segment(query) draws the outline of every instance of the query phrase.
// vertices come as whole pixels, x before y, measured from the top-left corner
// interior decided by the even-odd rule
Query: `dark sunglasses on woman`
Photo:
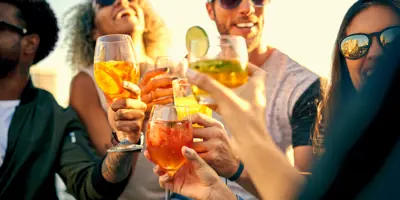
[[[352,60],[356,60],[366,55],[370,48],[372,43],[373,37],[377,37],[379,44],[383,49],[387,49],[387,48],[394,40],[400,36],[400,26],[395,26],[386,28],[381,31],[368,34],[362,33],[358,33],[349,35],[340,40],[339,46],[342,54],[345,58]]]
[[[102,7],[108,6],[112,5],[115,1],[116,0],[93,0],[93,2],[94,2]],[[128,0],[130,1],[132,0]]]
[[[232,9],[236,8],[241,4],[242,0],[218,0],[222,8],[223,7],[225,9]],[[270,0],[252,0],[254,6],[261,7],[269,3]],[[212,2],[215,0],[208,0],[208,2]]]

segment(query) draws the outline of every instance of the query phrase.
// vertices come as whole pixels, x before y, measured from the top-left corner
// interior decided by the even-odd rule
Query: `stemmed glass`
[[[140,76],[140,71],[136,61],[132,40],[130,36],[121,34],[115,34],[111,35],[107,35],[97,38],[94,59],[94,75],[96,83],[103,92],[107,100],[108,106],[117,98],[138,98],[122,87],[123,81],[126,81],[137,84]],[[126,137],[116,146],[107,150],[109,152],[133,151],[141,148],[142,146],[130,143]]]
[[[186,58],[183,58],[171,56],[160,56],[156,58],[155,64],[156,68],[168,68],[168,74],[166,74],[166,76],[177,77],[184,77],[188,64],[188,62]]]
[[[213,39],[215,39],[214,41],[210,40],[206,47],[203,40],[194,40],[190,41],[189,54],[189,68],[204,73],[213,78],[228,88],[235,88],[240,86],[247,82],[248,78],[248,73],[247,69],[248,57],[247,46],[244,38],[240,36],[226,35],[222,35]],[[215,101],[209,94],[193,85],[193,91],[200,104],[204,104],[210,107],[215,106]]]
[[[168,174],[172,177],[179,168],[186,162],[181,152],[183,146],[191,147],[193,143],[192,124],[189,113],[189,109],[187,107],[183,107],[166,105],[154,105],[152,109],[146,134],[146,147],[153,162],[166,170]],[[165,194],[165,199],[169,199],[169,191],[166,187]]]

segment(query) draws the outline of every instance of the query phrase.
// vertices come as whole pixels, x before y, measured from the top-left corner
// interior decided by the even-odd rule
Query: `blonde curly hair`
[[[90,67],[93,63],[95,44],[96,41],[92,39],[92,32],[95,27],[94,23],[95,11],[93,10],[92,1],[89,1],[73,7],[65,14],[65,23],[64,27],[68,30],[64,39],[68,49],[67,52],[67,60],[74,70],[77,70],[81,68]],[[170,36],[170,32],[161,17],[156,14],[148,0],[137,0],[139,6],[143,9],[145,21],[145,31],[143,34],[143,40],[147,56],[148,56],[154,60],[158,56],[162,56],[167,54],[167,49],[169,46],[171,41]]]

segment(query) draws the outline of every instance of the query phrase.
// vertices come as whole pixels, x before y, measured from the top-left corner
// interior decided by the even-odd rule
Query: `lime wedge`
[[[196,57],[202,57],[206,55],[208,51],[209,47],[209,41],[208,36],[205,30],[199,26],[194,26],[190,28],[189,28],[186,34],[186,47],[188,51]],[[196,45],[192,47],[195,49],[191,49],[191,41],[196,41]]]

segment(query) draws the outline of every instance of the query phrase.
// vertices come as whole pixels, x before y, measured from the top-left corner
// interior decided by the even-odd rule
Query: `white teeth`
[[[254,26],[254,23],[239,23],[235,25],[238,27],[241,28],[250,28]]]

